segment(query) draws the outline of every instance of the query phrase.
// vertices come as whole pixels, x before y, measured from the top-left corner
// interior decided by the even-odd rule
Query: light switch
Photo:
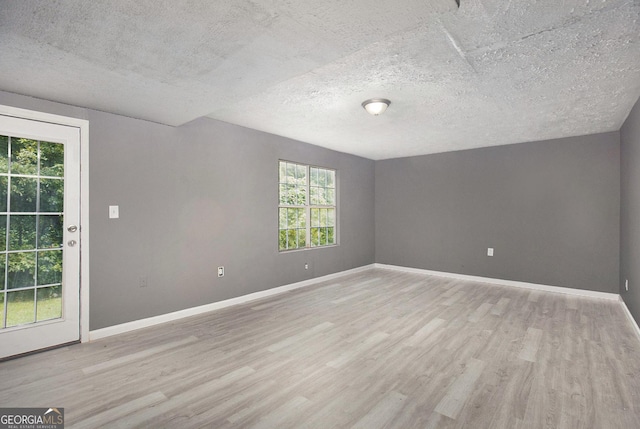
[[[487,251],[487,256],[494,256],[494,248],[488,248]]]
[[[111,206],[109,206],[109,218],[111,219],[115,219],[119,218],[119,206],[115,205]]]

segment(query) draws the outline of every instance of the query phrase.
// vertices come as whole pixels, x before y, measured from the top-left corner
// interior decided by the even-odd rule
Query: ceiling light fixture
[[[384,113],[387,108],[391,103],[389,100],[380,98],[375,98],[373,99],[369,99],[362,102],[362,105],[365,110],[372,115],[376,116]]]

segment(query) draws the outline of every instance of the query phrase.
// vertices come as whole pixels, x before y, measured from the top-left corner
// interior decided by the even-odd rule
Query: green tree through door
[[[0,310],[1,314],[0,329],[62,317],[62,258],[64,195],[64,148],[63,144],[0,135],[0,286]]]

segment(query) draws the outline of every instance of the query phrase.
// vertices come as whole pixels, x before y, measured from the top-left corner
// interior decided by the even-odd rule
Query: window
[[[279,251],[334,245],[337,241],[336,226],[336,171],[331,169],[317,167],[285,161],[279,161]]]

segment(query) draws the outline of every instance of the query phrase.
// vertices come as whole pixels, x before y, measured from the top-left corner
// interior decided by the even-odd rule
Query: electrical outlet
[[[146,276],[140,276],[139,279],[139,286],[140,288],[144,288],[148,287],[148,277]]]
[[[217,268],[217,273],[218,277],[224,277],[224,266],[221,266]]]
[[[488,248],[487,251],[487,256],[494,256],[494,248]]]
[[[308,263],[305,263],[304,267],[306,271],[307,269],[308,271]]]
[[[629,289],[629,282],[627,278],[625,281],[625,290],[628,291]]]

